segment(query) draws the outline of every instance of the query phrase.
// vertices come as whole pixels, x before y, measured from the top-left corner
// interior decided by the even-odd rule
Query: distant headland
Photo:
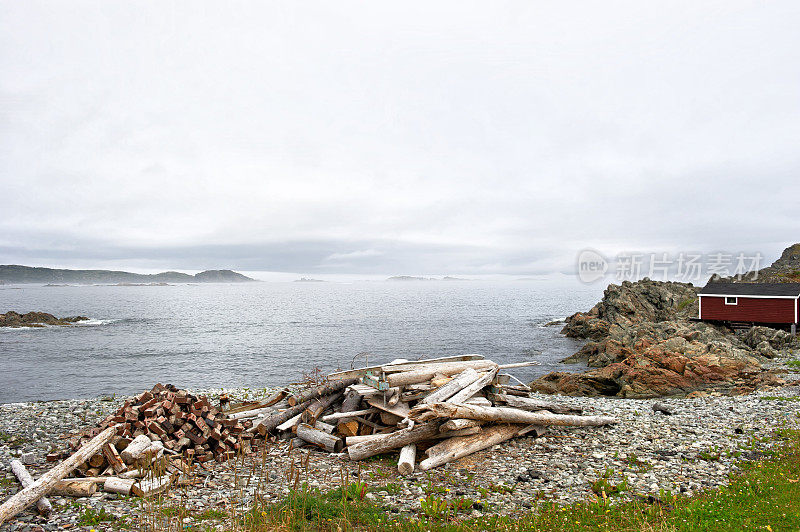
[[[208,270],[192,275],[180,272],[170,271],[154,274],[140,274],[122,271],[57,269],[16,265],[0,265],[0,284],[44,284],[67,283],[81,284],[114,283],[229,283],[254,282],[255,280],[231,270]]]

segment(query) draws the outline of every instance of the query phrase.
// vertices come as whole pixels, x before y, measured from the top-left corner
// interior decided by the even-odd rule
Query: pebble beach
[[[509,514],[528,512],[538,504],[552,502],[564,504],[598,497],[591,487],[601,478],[626,488],[616,497],[624,498],[666,492],[689,494],[725,484],[742,460],[757,460],[765,455],[761,441],[777,429],[799,426],[798,388],[795,384],[742,396],[703,395],[689,399],[630,399],[544,396],[540,398],[583,408],[585,414],[612,415],[620,419],[617,425],[591,428],[551,428],[544,436],[517,438],[428,472],[416,472],[403,478],[396,473],[396,455],[387,455],[355,463],[345,457],[305,448],[289,451],[287,442],[268,444],[262,452],[228,463],[209,462],[198,468],[195,484],[174,489],[158,504],[186,507],[184,524],[226,530],[221,512],[247,508],[255,497],[275,503],[301,482],[324,491],[338,487],[344,481],[365,483],[369,488],[365,496],[384,507],[387,513],[414,519],[426,497],[463,498],[473,502],[464,515],[476,517],[490,513]],[[0,404],[0,495],[4,499],[20,489],[8,465],[11,459],[21,459],[36,477],[53,465],[45,462],[47,452],[66,447],[64,436],[93,425],[122,404],[124,398],[99,399]],[[111,494],[99,492],[84,499],[51,498],[55,510],[47,521],[29,510],[1,529],[13,531],[114,529],[114,523],[80,526],[80,515],[88,508],[114,515],[118,524],[134,524],[141,519],[146,506]],[[253,391],[249,390],[200,390],[213,399],[224,393],[236,399],[253,398]],[[674,413],[668,415],[652,409],[656,402]]]

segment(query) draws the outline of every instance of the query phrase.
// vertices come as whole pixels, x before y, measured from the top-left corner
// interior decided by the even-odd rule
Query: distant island
[[[294,281],[294,282],[307,283],[317,283],[324,282],[326,281],[318,279],[303,277],[301,277],[301,278]]]
[[[121,271],[56,269],[15,265],[0,265],[0,284],[60,284],[68,283],[81,284],[143,284],[166,283],[228,283],[253,282],[256,280],[230,270],[207,270],[194,275],[179,272],[171,271],[154,274],[140,274]]]

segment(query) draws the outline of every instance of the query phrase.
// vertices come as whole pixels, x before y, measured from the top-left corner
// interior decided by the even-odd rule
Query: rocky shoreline
[[[771,362],[789,357],[800,345],[788,332],[764,327],[753,327],[744,334],[736,334],[727,327],[689,320],[697,314],[697,287],[684,283],[645,280],[612,285],[605,290],[603,299],[588,312],[580,312],[568,317],[562,333],[570,337],[588,339],[587,345],[563,362],[584,362],[594,369],[581,373],[552,372],[532,382],[531,386],[539,392],[592,396],[612,396],[629,398],[684,397],[714,391],[734,395],[744,394],[767,387],[784,385],[786,375]]]
[[[223,512],[245,508],[257,497],[268,502],[278,502],[292,487],[287,474],[293,467],[310,486],[326,490],[339,486],[342,478],[363,482],[369,487],[365,497],[385,507],[388,514],[413,518],[420,516],[422,501],[428,497],[471,499],[472,504],[462,515],[511,514],[526,512],[541,502],[566,503],[594,498],[592,484],[605,476],[612,485],[628,484],[620,498],[664,491],[689,494],[725,484],[738,461],[762,458],[763,444],[756,443],[775,429],[798,426],[797,405],[800,386],[787,386],[770,391],[740,396],[724,396],[718,393],[691,399],[636,399],[564,397],[559,401],[583,408],[586,413],[614,415],[620,419],[619,425],[587,429],[553,428],[543,437],[513,440],[450,464],[438,470],[398,477],[394,456],[354,464],[343,457],[305,448],[287,452],[287,443],[268,444],[265,452],[244,459],[220,464],[212,461],[197,469],[201,484],[172,489],[161,505],[183,504],[190,512],[184,524],[203,523],[211,529],[225,530]],[[36,476],[52,466],[44,461],[47,452],[67,446],[63,436],[93,425],[120,406],[124,398],[0,404],[0,497],[5,499],[20,489],[8,466],[11,459],[22,459]],[[55,511],[48,521],[28,510],[2,529],[12,531],[114,529],[112,524],[78,526],[87,508],[114,516],[120,525],[134,526],[144,518],[147,506],[106,492],[82,499],[53,498]],[[253,398],[249,390],[206,391],[212,399],[223,393],[235,398]],[[675,413],[666,415],[652,408],[658,402]]]

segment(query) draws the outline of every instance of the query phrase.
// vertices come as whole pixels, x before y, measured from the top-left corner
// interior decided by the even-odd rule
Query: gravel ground
[[[289,490],[291,472],[299,472],[299,479],[324,490],[340,485],[342,479],[361,480],[373,488],[366,496],[386,506],[390,512],[412,516],[420,511],[420,500],[428,496],[447,498],[466,497],[474,502],[464,514],[477,516],[490,512],[511,514],[527,510],[541,500],[565,503],[593,497],[590,485],[605,473],[612,485],[626,480],[631,489],[624,496],[665,491],[687,493],[724,484],[738,460],[759,458],[762,454],[752,438],[769,435],[774,428],[799,425],[798,402],[800,387],[791,385],[756,394],[733,397],[711,395],[689,399],[640,400],[541,396],[546,399],[583,407],[585,414],[611,414],[621,420],[617,426],[590,428],[556,428],[540,438],[521,438],[475,454],[431,472],[399,477],[393,457],[381,457],[353,464],[341,456],[301,448],[288,454],[286,443],[268,445],[265,452],[246,458],[243,463],[213,464],[198,470],[198,485],[173,490],[162,503],[186,508],[191,515],[183,521],[187,525],[202,523],[210,529],[225,529],[212,510],[247,507],[256,495],[268,501],[279,501]],[[22,458],[36,477],[52,466],[43,460],[49,450],[66,448],[62,436],[95,423],[120,405],[124,398],[0,405],[0,496],[3,500],[20,489],[8,466],[12,458]],[[112,513],[134,529],[149,503],[98,493],[88,499],[51,498],[55,511],[48,521],[29,510],[0,530],[101,530],[114,528],[110,525],[78,526],[79,516],[87,507]],[[663,403],[675,412],[672,416],[653,411],[653,403]],[[237,398],[251,392],[240,390],[224,391]],[[215,397],[221,390],[204,391]]]

